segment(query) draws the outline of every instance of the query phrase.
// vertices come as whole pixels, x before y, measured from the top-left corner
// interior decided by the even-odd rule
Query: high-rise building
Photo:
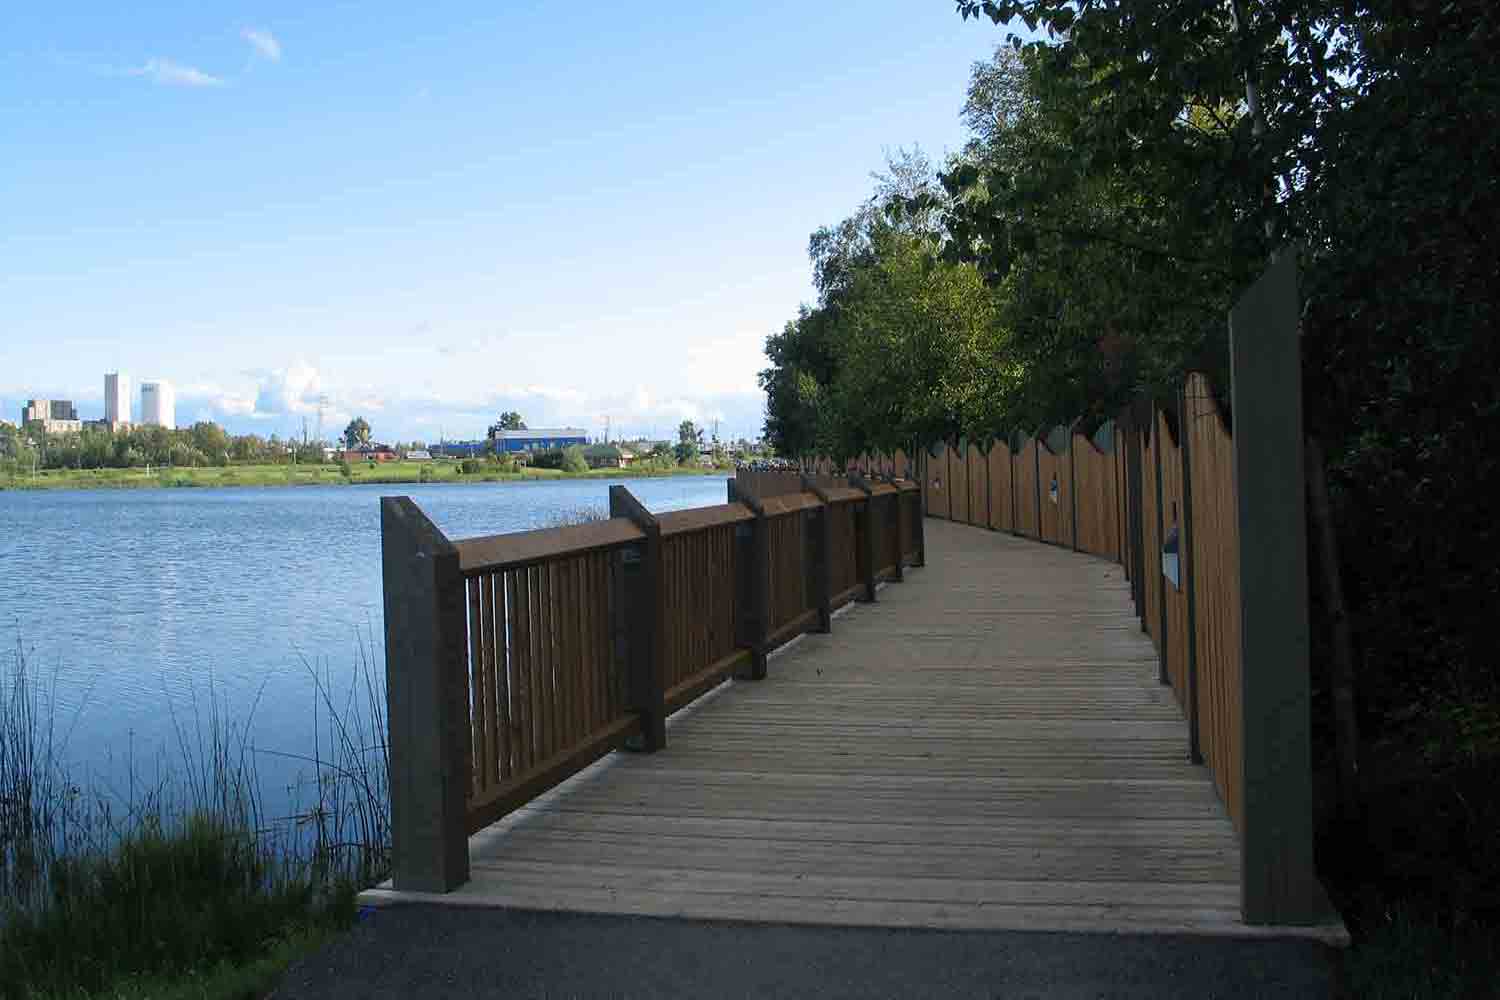
[[[76,432],[82,429],[82,422],[77,415],[76,406],[69,400],[29,399],[22,411],[21,420],[22,426],[32,423],[41,423],[43,432],[50,434]]]
[[[129,376],[118,373],[106,373],[105,378],[105,423],[112,429],[120,429],[129,425],[130,420]]]
[[[175,393],[169,381],[158,379],[156,380],[142,380],[141,385],[141,424],[159,426],[175,430]]]

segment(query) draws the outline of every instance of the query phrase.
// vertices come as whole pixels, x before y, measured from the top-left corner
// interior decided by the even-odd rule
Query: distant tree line
[[[242,464],[279,464],[323,462],[324,456],[322,445],[282,439],[274,433],[267,438],[252,434],[231,435],[214,422],[200,421],[185,429],[172,429],[156,426],[136,425],[116,431],[87,427],[77,432],[45,433],[37,423],[20,429],[0,425],[0,461],[8,464],[12,470],[130,468],[153,466],[197,467]]]

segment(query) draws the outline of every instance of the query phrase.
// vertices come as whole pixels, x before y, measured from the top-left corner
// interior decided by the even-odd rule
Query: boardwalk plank
[[[767,681],[729,684],[672,720],[669,746],[655,755],[615,755],[471,840],[473,880],[439,902],[719,919],[792,921],[869,926],[1251,934],[1240,920],[1238,843],[1207,770],[1187,763],[1184,718],[1170,694],[1156,682],[1157,655],[1131,615],[1128,585],[1117,565],[1062,549],[943,521],[927,522],[928,565],[838,619],[832,635],[807,635],[772,658]]]

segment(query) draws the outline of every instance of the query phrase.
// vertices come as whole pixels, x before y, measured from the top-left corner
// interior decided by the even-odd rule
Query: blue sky
[[[0,14],[0,416],[15,421],[26,396],[74,397],[84,418],[101,416],[104,371],[169,378],[178,388],[178,422],[214,418],[236,432],[297,434],[326,395],[328,431],[359,412],[382,440],[477,436],[501,409],[519,409],[529,422],[667,435],[683,417],[720,424],[723,437],[758,434],[764,402],[754,383],[764,341],[813,296],[805,253],[807,234],[852,212],[889,149],[918,144],[935,159],[964,140],[958,114],[970,65],[1003,39],[1003,30],[959,19],[948,0],[654,4],[473,3],[440,1],[421,4],[7,4]]]

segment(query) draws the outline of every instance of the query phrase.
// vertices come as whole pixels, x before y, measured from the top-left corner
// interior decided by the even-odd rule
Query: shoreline
[[[0,482],[0,492],[24,492],[180,489],[280,488],[313,486],[494,484],[600,479],[650,479],[733,474],[733,468],[632,469],[626,468],[593,469],[579,474],[547,469],[508,473],[486,469],[468,474],[460,473],[458,463],[394,462],[372,468],[354,468],[346,478],[336,464],[291,466],[277,465],[252,465],[180,468],[148,473],[141,469],[49,470],[39,472],[35,477],[15,477]],[[426,469],[430,478],[420,477]]]

